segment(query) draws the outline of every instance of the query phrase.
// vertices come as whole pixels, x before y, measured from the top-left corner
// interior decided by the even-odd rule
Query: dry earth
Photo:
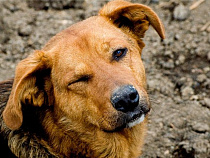
[[[134,0],[146,4],[146,3],[155,10],[162,20],[165,26],[167,38],[161,42],[154,29],[149,30],[144,40],[146,44],[142,57],[146,68],[149,93],[151,97],[152,109],[149,121],[147,138],[145,144],[143,158],[176,158],[210,158],[210,0],[206,0],[195,9],[189,11],[189,7],[197,0]],[[74,0],[37,0],[32,1],[10,0],[0,0],[0,81],[13,77],[16,64],[22,59],[29,55],[33,50],[41,48],[53,35],[66,28],[70,25],[94,14],[105,1],[89,0],[82,0],[78,1]]]

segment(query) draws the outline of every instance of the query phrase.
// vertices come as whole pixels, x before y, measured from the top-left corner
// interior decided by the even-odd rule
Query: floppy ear
[[[20,62],[17,67],[12,89],[10,96],[4,111],[3,112],[3,118],[5,122],[5,123],[10,129],[15,130],[19,128],[22,124],[23,120],[22,109],[22,105],[24,104],[26,105],[41,106],[47,102],[48,98],[45,97],[51,92],[50,87],[50,81],[49,76],[51,64],[50,65],[50,60],[45,56],[43,52],[39,51],[35,51],[32,55],[25,59]]]
[[[121,0],[116,0],[110,2],[106,5],[99,11],[99,15],[107,17],[112,22],[118,27],[124,29],[122,30],[127,32],[126,33],[132,32],[133,34],[139,38],[143,38],[145,33],[151,23],[152,26],[163,40],[165,38],[165,34],[163,25],[155,12],[150,8],[144,5],[140,4],[136,4]]]

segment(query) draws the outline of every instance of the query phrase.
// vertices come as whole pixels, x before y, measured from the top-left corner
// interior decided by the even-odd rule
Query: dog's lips
[[[115,132],[120,131],[126,128],[130,128],[135,126],[141,123],[145,120],[145,117],[147,113],[145,113],[141,111],[134,111],[136,112],[131,112],[127,114],[124,114],[119,117],[122,118],[117,121],[120,124],[117,124],[117,125],[114,129],[110,130],[103,130],[106,132]],[[122,121],[119,121],[120,120]]]
[[[130,128],[138,124],[139,124],[144,121],[145,117],[145,114],[143,114],[139,113],[139,114],[134,115],[131,120],[127,123],[127,127]]]
[[[150,109],[151,108],[143,108],[140,106],[139,106],[135,109],[136,110],[127,114],[126,125],[127,128],[130,128],[141,123],[145,120],[145,116],[149,113]]]

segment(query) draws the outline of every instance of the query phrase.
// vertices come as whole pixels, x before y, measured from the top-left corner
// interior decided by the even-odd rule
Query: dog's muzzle
[[[121,122],[119,126],[122,128],[128,127],[132,127],[144,121],[145,116],[149,111],[150,109],[146,100],[147,99],[142,99],[143,97],[140,98],[140,96],[138,92],[133,85],[126,85],[119,88],[114,91],[111,97],[111,102],[114,108],[120,113],[120,117],[124,117],[123,118],[123,121],[120,121]],[[122,118],[120,119],[121,120],[122,120]]]

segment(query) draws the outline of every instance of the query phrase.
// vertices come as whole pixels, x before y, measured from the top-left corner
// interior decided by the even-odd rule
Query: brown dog
[[[6,136],[8,140],[10,148],[16,156],[21,157],[80,157],[103,158],[107,157],[114,158],[134,158],[140,155],[146,129],[147,115],[150,109],[149,99],[146,90],[146,80],[144,67],[140,57],[144,44],[142,40],[146,31],[151,24],[161,38],[164,38],[164,31],[163,26],[156,14],[149,8],[140,4],[134,4],[120,0],[110,2],[101,9],[98,16],[95,16],[73,25],[55,36],[48,42],[42,50],[36,51],[30,56],[18,64],[11,93],[8,101],[6,107],[3,112],[3,121],[1,123],[1,130]]]

